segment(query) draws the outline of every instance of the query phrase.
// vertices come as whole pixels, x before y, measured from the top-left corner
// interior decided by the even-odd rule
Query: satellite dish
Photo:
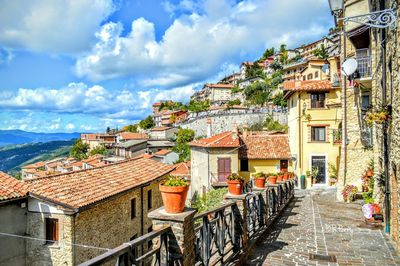
[[[322,68],[322,70],[326,75],[329,74],[330,67],[329,64],[324,64]]]
[[[357,69],[358,65],[357,60],[353,58],[346,59],[342,66],[342,72],[345,76],[349,76],[353,74]]]

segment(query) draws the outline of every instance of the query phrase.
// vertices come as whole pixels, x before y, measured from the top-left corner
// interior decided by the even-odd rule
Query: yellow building
[[[340,88],[333,86],[330,80],[317,80],[315,81],[299,81],[285,82],[284,87],[285,97],[288,101],[288,107],[289,111],[288,115],[289,137],[290,149],[294,159],[293,166],[294,171],[298,176],[305,175],[314,168],[318,168],[318,175],[316,179],[317,184],[322,185],[330,185],[329,170],[330,163],[338,169],[341,143],[341,117]],[[307,179],[307,187],[311,187],[311,180]]]

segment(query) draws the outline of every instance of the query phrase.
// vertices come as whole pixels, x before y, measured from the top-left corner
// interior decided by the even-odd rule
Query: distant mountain
[[[20,144],[31,143],[48,142],[52,141],[69,140],[81,137],[80,136],[80,133],[38,133],[30,132],[19,130],[0,130],[0,147],[2,146]]]
[[[68,156],[70,148],[71,148],[74,142],[72,139],[68,141],[54,141],[43,143],[35,143],[16,145],[4,146],[6,147],[0,147],[0,171],[7,172],[14,172],[19,171],[21,166],[29,163],[33,163],[42,160],[49,160],[54,158]]]

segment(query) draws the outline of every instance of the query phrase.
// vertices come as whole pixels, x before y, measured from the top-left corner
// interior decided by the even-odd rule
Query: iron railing
[[[294,196],[294,181],[279,182],[277,185],[268,185],[263,189],[257,189],[251,186],[247,186],[246,191],[243,197],[243,206],[239,206],[235,200],[224,202],[222,206],[205,212],[196,214],[193,219],[195,238],[194,236],[195,265],[224,265],[236,258],[244,252],[249,242],[254,243],[258,239]],[[170,265],[174,260],[173,256],[170,252],[174,244],[170,244],[174,237],[173,232],[170,226],[165,226],[160,229],[156,230],[134,240],[126,243],[80,265],[83,266],[101,265],[112,262],[117,265]],[[142,255],[138,256],[138,251],[144,247],[151,240],[155,240],[151,248]],[[246,213],[246,218],[243,220],[242,212]],[[241,212],[240,208],[246,209],[245,211]]]
[[[126,266],[147,264],[151,263],[153,265],[167,265],[168,260],[168,256],[162,256],[162,254],[168,254],[168,236],[171,232],[171,226],[165,226],[153,231],[117,247],[79,265],[82,266],[87,266],[102,265],[106,263],[115,263],[115,265]],[[141,255],[139,255],[139,249],[144,250],[144,246],[151,241],[157,239],[149,250]]]

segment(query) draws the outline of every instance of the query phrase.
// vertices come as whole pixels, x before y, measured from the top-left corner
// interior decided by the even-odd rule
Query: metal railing
[[[236,198],[232,198],[219,207],[205,212],[196,214],[192,219],[194,226],[194,241],[195,265],[224,265],[244,254],[249,246],[250,241],[253,245],[290,201],[294,195],[294,181],[292,180],[272,185],[268,185],[263,189],[257,189],[251,186],[247,188],[242,198],[243,202],[239,207]],[[86,262],[80,266],[101,265],[112,262],[116,265],[170,265],[174,260],[174,256],[170,253],[174,246],[173,241],[174,237],[172,227],[165,226],[160,229],[156,230],[124,244]],[[148,242],[154,240],[152,247],[142,255],[138,256],[138,251],[144,247]]]
[[[87,266],[102,265],[106,263],[114,262],[117,265],[122,266],[140,265],[151,262],[152,265],[166,265],[168,260],[168,256],[162,256],[161,253],[168,254],[168,234],[171,233],[171,226],[165,226],[161,228],[153,231],[117,247],[79,265],[82,266]],[[153,243],[152,247],[141,255],[139,255],[139,249],[143,250],[144,246],[154,239],[157,239]]]
[[[369,48],[366,48],[362,49],[357,49],[356,52],[356,59],[358,64],[358,68],[357,69],[360,76],[360,78],[367,78],[371,77],[371,59],[370,52]]]

